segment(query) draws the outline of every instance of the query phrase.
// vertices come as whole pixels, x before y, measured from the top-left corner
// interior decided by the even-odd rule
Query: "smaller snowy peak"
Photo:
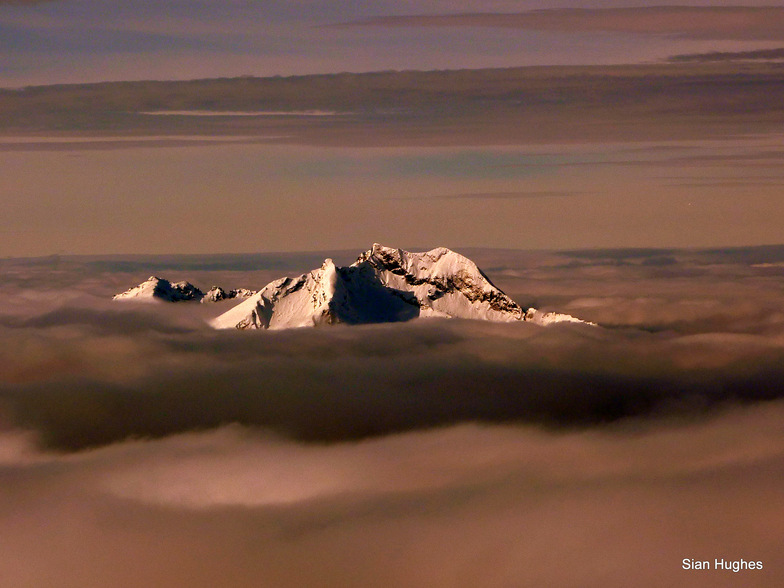
[[[174,302],[190,301],[207,302],[216,302],[236,298],[247,298],[255,294],[253,290],[239,289],[226,291],[219,286],[214,286],[205,293],[197,287],[187,281],[173,282],[156,276],[152,276],[144,282],[120,294],[114,295],[113,300],[157,301]]]
[[[201,301],[204,296],[203,292],[198,288],[189,282],[183,281],[172,283],[165,279],[154,276],[152,276],[137,286],[113,297],[113,300],[137,300],[141,301],[150,300],[158,300],[170,302],[193,301]]]
[[[222,288],[218,286],[212,286],[204,295],[200,302],[217,302],[225,300],[229,298],[229,294]]]
[[[238,298],[247,298],[254,295],[256,292],[252,290],[242,288],[238,289],[234,289],[227,291],[219,286],[212,286],[204,295],[200,302],[204,303],[217,302]]]
[[[229,299],[236,298],[248,298],[256,294],[256,291],[243,288],[233,289],[229,291],[228,296]]]
[[[596,326],[596,323],[586,321],[565,313],[547,312],[543,312],[531,307],[526,312],[524,319],[526,321],[545,326],[558,323],[578,323]]]

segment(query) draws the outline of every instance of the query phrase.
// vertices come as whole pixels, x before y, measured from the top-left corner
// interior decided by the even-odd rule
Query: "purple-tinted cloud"
[[[784,40],[784,7],[711,7],[655,6],[640,8],[579,9],[556,9],[504,14],[490,13],[390,16],[372,18],[345,23],[335,26],[352,27],[372,26],[381,27],[477,27],[510,28],[566,33],[609,32],[673,35],[697,39]]]

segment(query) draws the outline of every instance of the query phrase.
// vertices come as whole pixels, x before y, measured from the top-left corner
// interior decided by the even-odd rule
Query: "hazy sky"
[[[674,53],[773,47],[784,41],[776,16],[723,16],[709,9],[700,13],[674,14],[666,8],[663,16],[636,9],[630,14],[553,12],[546,15],[493,19],[492,13],[517,13],[530,10],[573,8],[605,9],[636,5],[640,2],[606,1],[450,1],[428,0],[416,2],[384,0],[357,3],[321,1],[306,2],[230,0],[218,3],[200,0],[183,0],[167,2],[82,0],[14,1],[0,1],[0,86],[130,79],[186,79],[217,76],[294,74],[393,69],[421,69],[525,65],[634,62],[664,58]],[[404,19],[391,27],[366,26],[332,27],[340,23],[365,23],[380,16],[447,15],[484,12],[484,18],[471,17],[435,23],[416,17]],[[763,0],[736,1],[733,6],[777,5]],[[707,2],[683,1],[681,5],[708,6]],[[668,3],[646,3],[647,8]],[[741,28],[737,22],[750,22]]]
[[[782,188],[780,135],[756,135],[742,125],[778,115],[780,100],[731,93],[713,106],[753,117],[714,136],[713,122],[688,114],[698,130],[689,140],[667,136],[667,113],[681,108],[677,83],[670,94],[658,95],[656,83],[644,89],[653,105],[629,125],[622,144],[604,139],[601,113],[587,123],[596,130],[580,144],[495,145],[485,135],[481,144],[433,142],[434,147],[361,148],[347,140],[342,147],[297,147],[242,141],[242,118],[233,123],[235,137],[218,145],[195,117],[187,123],[188,132],[204,135],[186,144],[176,137],[113,142],[53,143],[41,135],[61,127],[15,126],[12,116],[0,144],[0,180],[0,257],[68,253],[278,251],[346,248],[360,250],[377,241],[396,246],[479,246],[525,248],[748,245],[779,242],[784,213],[779,196]],[[731,8],[690,1],[680,8],[653,5],[625,10],[626,2],[392,2],[177,1],[173,2],[66,0],[0,2],[0,86],[136,79],[185,79],[218,76],[293,74],[319,72],[663,61],[674,55],[778,49],[784,45],[784,8],[758,8],[765,2],[737,2]],[[704,97],[692,83],[682,106],[695,114]],[[659,136],[657,142],[636,137],[635,128]],[[581,113],[565,104],[563,113],[579,123]],[[84,125],[70,131],[87,133],[93,121],[83,117]],[[635,100],[618,94],[622,106]],[[143,132],[156,132],[154,119]]]
[[[680,141],[671,143],[429,148],[338,148],[227,143],[167,147],[144,141],[102,149],[100,141],[64,146],[10,142],[0,152],[0,167],[15,171],[0,178],[0,228],[5,255],[47,255],[53,253],[201,253],[346,249],[358,252],[378,241],[392,246],[536,248],[714,246],[774,243],[780,241],[782,210],[779,196],[784,185],[778,136],[727,141]]]

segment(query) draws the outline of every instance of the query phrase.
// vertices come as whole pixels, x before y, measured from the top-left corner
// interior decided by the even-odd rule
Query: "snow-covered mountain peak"
[[[148,279],[137,286],[113,297],[114,300],[160,300],[172,302],[196,300],[194,301],[200,301],[204,296],[202,291],[187,281],[172,283],[165,279],[154,276],[150,276]]]
[[[321,267],[296,278],[281,278],[270,283],[252,297],[215,319],[212,324],[217,328],[262,328],[277,329],[337,323],[355,324],[404,321],[419,317],[467,318],[501,322],[528,321],[543,324],[568,321],[583,322],[568,315],[539,312],[535,309],[524,309],[491,283],[471,259],[441,246],[426,252],[414,253],[375,243],[372,248],[361,254],[352,265],[344,267],[336,266],[332,259],[326,259]]]

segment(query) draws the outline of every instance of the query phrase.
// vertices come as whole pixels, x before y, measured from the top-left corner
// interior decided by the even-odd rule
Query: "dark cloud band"
[[[784,48],[776,48],[770,49],[749,51],[731,52],[715,52],[684,54],[674,55],[667,60],[676,63],[705,62],[742,61],[762,61],[769,60],[778,61],[784,59]]]

